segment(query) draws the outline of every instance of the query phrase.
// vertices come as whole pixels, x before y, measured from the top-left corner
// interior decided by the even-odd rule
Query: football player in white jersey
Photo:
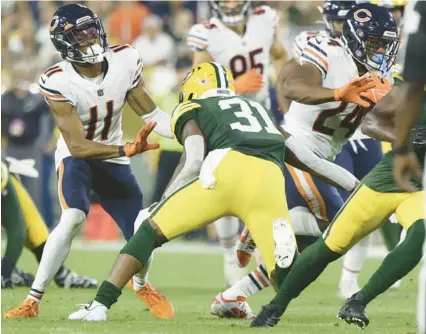
[[[288,75],[283,88],[283,93],[288,99],[292,100],[284,128],[291,136],[286,143],[294,141],[309,148],[319,157],[332,162],[347,140],[354,132],[361,122],[368,107],[362,99],[353,99],[357,96],[350,87],[352,80],[359,80],[358,89],[363,90],[365,74],[385,69],[389,70],[394,63],[399,43],[395,20],[389,18],[389,10],[370,4],[361,4],[349,11],[345,20],[346,31],[343,36],[343,42],[328,38],[318,36],[310,39],[304,49],[300,61],[302,66],[296,66]],[[307,174],[287,165],[286,180],[286,194],[295,234],[309,243],[308,237],[318,237],[344,203],[336,188],[330,186]],[[227,290],[223,296],[228,300],[236,300],[240,297],[249,296],[266,286],[252,283],[245,277],[240,281],[247,280],[244,288]],[[356,178],[335,164],[335,177],[356,185]],[[228,312],[230,304],[218,303],[216,299],[212,306],[212,313],[222,316]],[[391,89],[387,81],[383,82],[375,75],[373,81],[385,93]],[[246,302],[231,305],[236,309],[240,308],[249,309]],[[260,276],[265,280],[261,270],[255,270],[251,276]],[[372,17],[370,6],[374,7],[379,14]],[[378,26],[375,31],[367,30],[370,26]],[[377,96],[371,100],[377,102],[382,98]],[[361,96],[369,93],[358,92]],[[365,35],[358,37],[357,32]]]
[[[188,44],[194,52],[193,65],[213,61],[218,63],[231,70],[235,81],[235,88],[237,93],[262,104],[266,109],[270,109],[269,84],[266,74],[272,58],[277,74],[287,61],[287,54],[276,35],[277,14],[275,10],[267,6],[256,8],[251,8],[251,1],[235,1],[208,1],[215,16],[205,24],[197,24],[192,27],[188,36]],[[238,267],[236,263],[234,249],[235,243],[239,230],[239,220],[234,217],[225,217],[215,222],[216,229],[221,243],[225,251],[224,255],[225,277],[228,285],[231,286],[246,274],[245,270]]]
[[[108,46],[101,20],[87,7],[77,4],[70,4],[61,7],[56,11],[50,25],[50,38],[64,60],[48,69],[41,75],[39,84],[41,93],[45,96],[61,134],[55,156],[58,173],[58,190],[62,211],[60,221],[49,237],[34,282],[26,300],[17,307],[5,313],[5,318],[24,318],[37,316],[41,299],[53,277],[68,255],[73,238],[79,233],[89,211],[90,205],[89,191],[94,190],[99,196],[101,205],[116,222],[127,240],[133,235],[135,221],[142,207],[142,193],[130,168],[129,158],[145,151],[157,148],[159,144],[148,144],[146,138],[153,129],[161,135],[171,137],[170,117],[156,106],[145,89],[141,75],[143,65],[136,50],[128,45]],[[161,318],[172,318],[174,313],[172,304],[147,281],[147,271],[135,275],[132,286],[135,292],[143,300],[154,315]],[[137,114],[148,124],[142,127],[135,141],[121,145],[122,133],[121,124],[123,107],[126,101]]]

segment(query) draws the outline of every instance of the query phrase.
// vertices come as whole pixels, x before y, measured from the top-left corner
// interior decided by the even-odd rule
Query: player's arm
[[[127,144],[123,146],[115,145],[106,145],[89,140],[85,138],[85,133],[81,122],[74,106],[68,103],[55,101],[48,99],[47,100],[56,123],[61,133],[72,156],[76,158],[89,159],[98,159],[102,160],[126,156],[130,157],[136,154],[141,153],[147,150],[158,148],[157,144],[147,144],[146,139],[154,127],[155,123],[148,124],[141,129],[135,142]]]
[[[353,191],[358,186],[359,182],[357,178],[343,168],[331,162],[321,158],[304,146],[299,144],[295,138],[286,132],[280,127],[279,128],[286,140],[285,162],[299,169],[307,172],[319,178],[328,184],[347,191]]]
[[[283,68],[287,62],[288,60],[288,55],[284,47],[280,41],[278,40],[277,36],[276,36],[270,49],[270,54],[277,74],[280,73]]]
[[[378,140],[386,142],[393,142],[396,138],[396,132],[394,119],[398,103],[397,96],[397,89],[393,89],[370,111],[366,115],[361,125],[361,129],[363,133]]]
[[[193,119],[186,122],[183,128],[181,136],[181,141],[184,147],[184,150],[178,165],[162,197],[166,198],[176,190],[198,176],[205,156],[205,144],[203,135],[197,124]]]
[[[299,64],[297,60],[296,59],[292,59],[286,63],[279,72],[276,83],[277,100],[280,108],[283,113],[285,114],[289,109],[291,102],[292,101],[287,98],[286,98],[283,91],[283,87],[286,80],[290,74],[295,68],[299,66]]]
[[[138,115],[140,116],[145,123],[156,122],[157,124],[154,131],[160,135],[164,137],[173,138],[171,131],[171,120],[170,116],[159,108],[155,103],[145,88],[143,79],[141,77],[138,83],[135,87],[128,91],[127,96],[127,101],[129,105],[134,111]]]
[[[213,60],[212,56],[210,54],[207,50],[197,50],[193,52],[193,66],[205,62],[212,62]]]

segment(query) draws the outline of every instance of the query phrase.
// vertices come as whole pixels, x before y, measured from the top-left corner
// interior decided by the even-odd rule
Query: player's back
[[[138,84],[142,70],[142,63],[136,50],[129,45],[120,45],[108,49],[105,56],[106,59],[104,73],[96,78],[87,78],[79,74],[69,62],[63,61],[49,68],[41,75],[39,83],[41,93],[47,98],[54,101],[67,103],[74,106],[85,131],[86,139],[113,145],[121,145],[122,135],[122,111],[125,105],[127,92]],[[62,136],[58,142],[56,154],[56,164],[66,157],[71,155]],[[117,163],[129,163],[126,157],[108,160]]]
[[[363,110],[355,104],[349,104],[341,102],[331,102],[314,105],[308,105],[293,101],[290,106],[289,111],[286,115],[284,128],[291,134],[322,158],[332,160],[360,124],[364,116]],[[350,55],[338,41],[318,36],[309,39],[300,59],[302,63],[310,63],[317,67],[322,76],[322,86],[331,89],[340,88],[359,76],[357,67]]]
[[[282,168],[284,161],[284,153],[285,143],[284,138],[280,131],[276,128],[267,112],[260,103],[238,96],[226,97],[218,96],[204,99],[195,99],[177,106],[173,113],[172,120],[172,129],[179,141],[183,127],[187,121],[192,119],[197,123],[205,138],[208,152],[218,149],[231,148],[245,154],[262,158],[274,162]]]

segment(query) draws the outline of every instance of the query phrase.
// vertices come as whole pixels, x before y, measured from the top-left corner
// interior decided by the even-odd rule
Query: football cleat
[[[247,228],[248,227],[244,227],[244,229],[240,236],[239,240],[237,242],[236,246],[237,262],[238,266],[242,268],[246,267],[249,263],[251,259],[252,255],[256,248],[256,245]]]
[[[62,272],[54,277],[54,280],[58,287],[65,288],[97,288],[98,283],[96,279],[92,279],[85,276],[79,276],[74,272],[66,268]]]
[[[344,321],[349,324],[354,324],[362,329],[368,326],[369,320],[365,312],[365,308],[366,306],[363,295],[361,293],[357,293],[350,298],[349,298],[340,310],[337,316]]]
[[[38,315],[39,311],[39,305],[35,300],[31,299],[26,299],[19,305],[15,308],[8,311],[8,312],[4,313],[4,318],[26,318],[35,317]]]
[[[285,219],[281,218],[274,221],[273,226],[273,236],[275,244],[274,256],[276,263],[279,267],[284,269],[290,267],[293,261],[295,255],[297,251],[297,245],[294,233],[292,228],[290,224]]]
[[[269,304],[261,307],[260,313],[257,316],[251,323],[250,327],[273,327],[277,325],[280,319],[284,312],[284,310],[281,306],[273,304]]]
[[[254,317],[252,310],[247,302],[245,297],[240,296],[235,299],[230,299],[228,300],[223,297],[222,292],[215,297],[215,298],[211,306],[211,314],[217,316],[221,318],[226,318],[249,319],[253,319]]]
[[[133,278],[129,282],[129,286],[136,294],[146,305],[150,311],[156,318],[165,319],[170,319],[174,317],[174,308],[172,304],[169,299],[165,296],[150,283],[148,282],[142,289],[135,291],[133,288]]]
[[[85,305],[77,311],[69,315],[68,320],[94,321],[106,321],[107,319],[107,310],[108,310],[106,306],[94,300],[90,303],[86,305]]]
[[[359,292],[361,290],[356,279],[348,280],[340,279],[339,284],[338,296],[343,299],[347,299],[351,297],[355,294]]]
[[[11,275],[11,279],[15,287],[31,287],[32,284],[35,278],[32,274],[25,272],[19,268],[15,267]]]

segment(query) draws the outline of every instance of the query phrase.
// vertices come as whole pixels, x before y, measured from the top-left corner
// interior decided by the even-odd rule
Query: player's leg
[[[49,284],[65,260],[69,252],[73,238],[80,232],[89,210],[89,192],[91,185],[91,173],[90,168],[85,160],[68,157],[61,162],[58,172],[58,190],[62,211],[61,217],[58,224],[49,236],[44,248],[43,255],[33,284],[29,294],[24,302],[16,308],[6,313],[6,317],[30,317],[38,315],[38,305]]]
[[[231,286],[239,280],[248,272],[244,269],[239,267],[237,263],[237,259],[235,253],[235,246],[238,236],[240,223],[237,217],[228,216],[221,218],[215,222],[216,231],[218,236],[219,241],[224,251],[224,270],[225,278],[227,286]]]
[[[129,165],[124,165],[116,164],[100,161],[92,161],[90,164],[92,170],[93,180],[93,189],[100,195],[100,204],[105,210],[115,221],[120,228],[127,241],[134,233],[134,228],[137,217],[143,206],[143,196]],[[169,318],[173,317],[174,313],[173,307],[168,299],[155,288],[152,284],[148,282],[148,273],[152,257],[138,274],[134,275],[130,285],[141,300],[145,302],[150,311],[158,318]]]
[[[26,230],[24,220],[19,202],[19,199],[14,186],[13,182],[10,181],[15,177],[11,176],[3,194],[1,200],[2,205],[1,216],[1,226],[5,229],[7,236],[7,243],[6,248],[1,265],[1,284],[2,288],[13,288],[12,278],[11,280],[12,273],[21,254],[26,240]]]
[[[272,324],[276,324],[292,299],[296,298],[302,291],[320,275],[330,262],[334,261],[343,255],[352,246],[380,225],[382,221],[386,219],[395,208],[396,204],[392,198],[388,198],[385,194],[376,192],[363,185],[355,191],[336,216],[333,222],[325,234],[324,238],[320,238],[317,242],[303,251],[294,265],[275,297],[268,306],[264,307],[259,315],[252,325],[257,327],[264,326],[272,320]]]
[[[35,256],[38,262],[40,263],[49,234],[47,227],[41,215],[26,189],[16,180],[11,180],[14,182],[17,192],[27,232],[27,246]],[[97,280],[78,275],[74,272],[62,265],[61,265],[54,277],[54,281],[59,287],[70,288],[93,288],[97,287]]]
[[[354,322],[360,327],[364,327],[369,323],[368,318],[364,312],[365,307],[374,299],[379,295],[388,289],[396,282],[410,272],[420,261],[422,257],[422,248],[425,235],[425,231],[423,221],[424,217],[423,206],[423,192],[408,194],[395,194],[395,198],[399,197],[401,202],[398,206],[396,210],[397,219],[407,231],[405,239],[391,252],[387,256],[379,267],[367,283],[360,291],[347,301],[339,313],[341,317],[349,323]]]

